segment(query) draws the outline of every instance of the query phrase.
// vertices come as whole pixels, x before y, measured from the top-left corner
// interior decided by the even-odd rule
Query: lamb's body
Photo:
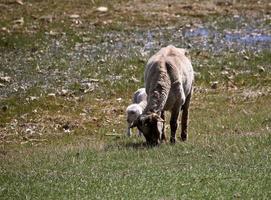
[[[147,105],[137,123],[138,128],[141,130],[146,138],[147,142],[154,143],[158,143],[158,140],[165,139],[164,132],[164,124],[160,124],[158,123],[164,120],[164,111],[168,110],[171,111],[171,118],[170,122],[171,128],[171,142],[175,142],[175,135],[178,124],[177,123],[178,116],[181,109],[183,110],[182,119],[182,131],[181,136],[182,140],[186,140],[187,136],[187,130],[188,110],[192,89],[193,79],[194,81],[193,69],[190,60],[185,55],[185,50],[170,45],[164,48],[163,48],[150,58],[146,66],[144,77],[146,92],[148,96],[147,101]],[[143,125],[142,121],[147,121],[147,124]],[[160,120],[157,116],[161,116],[163,120]]]
[[[134,93],[133,98],[133,102],[134,104],[138,104],[144,101],[145,103],[147,100],[147,96],[145,88],[141,88],[139,89]],[[145,107],[144,108],[145,110]]]
[[[143,112],[147,104],[147,95],[145,91],[145,88],[140,88],[134,93],[133,98],[133,104],[129,105],[126,110],[128,127],[127,130],[127,135],[130,136],[131,134],[131,128],[130,128],[132,124]],[[141,133],[139,130],[138,134],[141,135]]]

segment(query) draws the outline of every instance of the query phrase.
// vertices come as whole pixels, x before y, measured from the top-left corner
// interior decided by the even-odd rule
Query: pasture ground
[[[19,1],[8,0],[0,2],[0,169],[0,199],[271,199],[271,171],[271,106],[271,24],[270,16],[271,4],[267,1],[197,1],[191,0],[183,1],[119,0],[105,1],[101,0],[57,1]],[[126,138],[125,108],[130,103],[133,92],[143,85],[144,66],[150,55],[163,46],[169,44],[189,49],[193,66],[196,72],[196,82],[190,110],[190,120],[188,142],[179,142],[175,145],[164,144],[154,148],[149,148],[144,145],[144,139],[135,136]],[[99,6],[105,6],[109,10],[99,11]],[[167,125],[166,130],[168,135],[170,129]]]

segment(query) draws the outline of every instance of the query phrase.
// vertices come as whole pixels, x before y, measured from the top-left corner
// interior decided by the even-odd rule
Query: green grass
[[[78,143],[58,148],[49,144],[47,150],[43,148],[36,148],[28,149],[22,154],[18,152],[20,157],[10,157],[10,151],[5,154],[1,170],[1,199],[16,199],[20,198],[43,199],[159,199],[211,199],[215,198],[231,199],[235,198],[248,199],[269,199],[271,194],[269,189],[271,182],[270,175],[271,171],[270,164],[271,155],[269,149],[271,139],[270,135],[252,136],[231,136],[207,135],[200,138],[194,136],[186,143],[181,143],[173,146],[165,145],[155,148],[146,148],[133,141],[124,141],[108,147],[104,146],[101,150],[94,150],[89,143]]]
[[[214,28],[219,32],[247,26],[231,16],[237,13],[245,23],[251,20],[251,11],[258,19],[266,16],[270,6],[267,1],[260,4],[253,1],[239,1],[231,6],[216,6],[214,1],[193,1],[192,8],[189,7],[190,1],[179,2],[153,1],[124,1],[120,0],[108,1],[101,0],[59,1],[38,1],[30,0],[21,5],[4,2],[0,6],[7,6],[0,15],[0,25],[10,31],[0,30],[0,76],[11,76],[11,82],[0,81],[0,89],[4,92],[0,96],[0,199],[173,199],[271,199],[271,153],[270,149],[271,141],[270,91],[271,77],[270,69],[271,58],[270,49],[257,52],[245,50],[232,50],[219,52],[205,51],[195,48],[190,48],[190,56],[196,73],[195,90],[191,103],[188,141],[172,145],[168,143],[152,148],[145,146],[145,140],[134,135],[130,138],[125,137],[126,129],[125,109],[131,102],[131,97],[134,91],[143,85],[144,66],[148,56],[142,56],[138,49],[133,52],[133,42],[129,40],[136,34],[143,35],[149,30],[156,31],[156,27],[174,26],[176,30],[201,25]],[[103,43],[120,42],[125,46],[128,41],[130,57],[121,56],[121,51],[110,52]],[[172,32],[163,31],[156,41],[172,41]],[[69,14],[80,14],[81,25],[77,25],[69,18]],[[24,24],[16,27],[12,21],[23,16]],[[106,6],[110,9],[105,13],[100,13],[95,9],[99,6]],[[51,23],[38,18],[48,15],[55,15]],[[93,90],[87,91],[82,81],[87,79]],[[169,138],[169,114],[166,114],[166,134]],[[260,19],[265,23],[255,27],[265,30],[269,21]],[[90,56],[95,60],[85,58],[97,47],[97,52]],[[211,86],[216,80],[218,84],[214,90]],[[51,31],[57,32],[56,36],[47,34]],[[24,88],[24,84],[32,81],[30,86]],[[61,93],[64,88],[68,93]],[[55,96],[47,96],[53,92]],[[180,129],[176,134],[179,138]]]
[[[191,108],[191,116],[189,138],[187,142],[179,142],[175,145],[163,144],[158,147],[149,148],[144,145],[143,138],[132,137],[131,139],[117,135],[124,134],[125,123],[112,125],[104,123],[103,127],[92,127],[86,132],[78,130],[70,135],[58,136],[46,136],[47,141],[36,147],[37,143],[31,141],[21,146],[16,145],[2,146],[0,154],[1,160],[0,193],[1,199],[110,199],[215,199],[219,198],[226,199],[240,198],[245,199],[269,199],[271,195],[269,188],[271,184],[270,173],[271,154],[269,150],[271,141],[270,132],[270,111],[268,102],[270,97],[260,97],[247,100],[232,92],[227,92],[223,95],[219,92],[214,91],[204,95],[195,92]],[[116,128],[116,136],[105,136],[110,133]],[[90,130],[99,130],[96,134],[90,134]]]
[[[83,94],[80,90],[80,85],[73,85],[70,89],[76,97],[83,95],[81,100],[75,100],[73,96],[65,96],[47,97],[45,93],[40,97],[39,88],[34,87],[25,94],[6,99],[3,103],[9,107],[7,111],[1,111],[1,126],[4,127],[14,119],[18,119],[19,133],[12,136],[7,136],[7,143],[2,143],[0,147],[1,164],[0,169],[0,199],[182,199],[269,199],[271,195],[269,188],[271,184],[270,173],[270,129],[271,125],[270,110],[270,96],[269,91],[270,77],[268,52],[264,52],[256,57],[251,57],[252,64],[264,66],[267,70],[261,73],[255,68],[248,66],[248,62],[243,62],[243,58],[235,58],[231,55],[221,56],[219,63],[214,59],[209,59],[203,69],[195,62],[194,68],[202,75],[196,80],[196,87],[204,90],[196,90],[193,96],[190,112],[190,129],[188,141],[184,143],[180,142],[175,145],[166,144],[153,148],[144,147],[144,139],[135,137],[129,138],[118,135],[124,135],[126,126],[124,113],[125,107],[129,104],[132,92],[139,87],[142,81],[143,68],[141,59],[122,60],[118,62],[113,59],[101,65],[95,78],[102,80],[99,84],[101,90],[95,94]],[[253,72],[239,75],[234,81],[239,88],[231,90],[223,86],[228,82],[220,73],[226,60],[231,60],[231,68],[237,72],[249,69]],[[38,129],[42,135],[25,136],[23,130],[28,123],[45,124],[46,129]],[[218,89],[210,89],[209,81],[218,80],[221,84]],[[72,123],[71,133],[63,133],[62,126],[67,123]],[[139,83],[130,82],[129,78],[131,73],[138,74]],[[114,81],[106,78],[121,73],[121,79]],[[86,119],[80,115],[84,109],[89,109]],[[28,96],[38,96],[39,100],[27,101]],[[130,68],[129,72],[124,66],[139,66]],[[82,71],[83,76],[92,72]],[[246,91],[252,92],[252,96],[247,96]],[[124,99],[120,102],[115,100],[120,97]],[[49,125],[56,124],[57,129]],[[165,129],[169,135],[169,126]],[[195,55],[196,61],[201,59]],[[8,129],[12,135],[14,130]],[[243,84],[239,79],[246,80]],[[107,66],[112,70],[107,72]],[[38,109],[38,114],[32,111]]]

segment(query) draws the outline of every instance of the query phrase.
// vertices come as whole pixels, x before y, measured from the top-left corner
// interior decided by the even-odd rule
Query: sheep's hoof
[[[166,141],[166,137],[164,133],[161,135],[161,140],[162,140]]]
[[[172,137],[170,139],[170,143],[173,144],[175,144],[176,143],[176,139]]]
[[[181,134],[181,139],[182,141],[186,141],[187,139],[187,134]]]
[[[146,143],[148,147],[155,147],[159,145],[159,143],[157,142],[148,142]]]
[[[167,140],[165,139],[161,139],[160,142],[160,144],[166,144],[167,142]]]

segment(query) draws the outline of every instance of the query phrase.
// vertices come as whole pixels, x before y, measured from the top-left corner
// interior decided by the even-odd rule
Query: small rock
[[[65,123],[62,127],[63,131],[66,133],[70,133],[71,132],[70,127],[71,129],[69,122]]]
[[[229,80],[233,80],[234,78],[234,76],[232,75],[226,75],[226,78]]]
[[[224,71],[221,72],[222,75],[229,75],[229,71],[224,70]]]
[[[39,65],[36,66],[36,70],[38,73],[42,73],[41,69],[40,69]]]
[[[29,98],[31,101],[38,100],[38,97],[32,96],[29,97]]]
[[[261,73],[265,72],[265,68],[261,66],[259,66],[258,69],[259,72]]]
[[[17,0],[14,2],[20,5],[24,5],[24,2],[21,0]]]
[[[64,89],[62,89],[60,93],[61,96],[67,96],[69,92],[68,90]]]
[[[228,89],[232,89],[237,90],[238,88],[235,84],[230,81],[228,82],[227,83],[227,87]]]
[[[234,198],[241,198],[241,195],[239,193],[235,193],[237,194],[234,194]]]
[[[99,82],[101,80],[97,79],[91,78],[87,80],[90,82]]]
[[[210,83],[211,85],[212,90],[213,89],[217,89],[218,87],[218,81],[214,81]]]
[[[46,96],[51,97],[56,97],[56,94],[54,93],[50,93]]]
[[[247,60],[251,59],[249,57],[245,55],[243,58],[246,60]]]
[[[73,19],[77,19],[81,16],[77,14],[73,14],[69,16],[69,18]]]
[[[108,8],[103,6],[100,7],[99,8],[98,6],[97,11],[102,12],[107,12],[108,10]]]
[[[192,10],[193,8],[193,6],[191,5],[184,5],[182,8],[186,10]]]
[[[8,110],[8,106],[7,105],[3,105],[5,106],[2,106],[2,111],[5,112]]]
[[[50,30],[50,32],[48,34],[52,36],[55,36],[59,34],[58,32]]]
[[[104,60],[106,59],[100,58],[102,59],[98,60],[98,62],[103,63],[107,62]]]
[[[0,81],[10,83],[11,81],[11,77],[7,76],[3,76],[5,77],[0,77]]]
[[[212,77],[214,77],[214,73],[209,71],[208,70],[208,74]]]
[[[77,25],[83,24],[81,23],[83,22],[77,19],[72,19],[72,22]]]
[[[194,46],[190,43],[188,43],[187,46],[187,48],[192,48]]]
[[[10,33],[10,30],[5,27],[3,27],[2,26],[1,31],[6,33]]]
[[[141,81],[137,79],[133,76],[131,77],[131,81],[135,83],[139,83]]]
[[[201,73],[199,72],[194,72],[194,74],[196,78],[200,78],[201,77]]]
[[[24,18],[22,16],[21,18],[14,20],[13,23],[16,24],[23,25],[24,23]]]
[[[91,38],[89,37],[84,37],[82,38],[83,42],[90,42],[91,40]]]
[[[30,135],[34,135],[32,134],[35,133],[35,131],[30,128],[28,128],[25,130],[26,134]]]
[[[69,123],[65,123],[62,127],[63,129],[68,130],[70,128]]]
[[[45,16],[41,16],[39,19],[47,22],[50,23],[53,21],[53,15],[47,15]]]

